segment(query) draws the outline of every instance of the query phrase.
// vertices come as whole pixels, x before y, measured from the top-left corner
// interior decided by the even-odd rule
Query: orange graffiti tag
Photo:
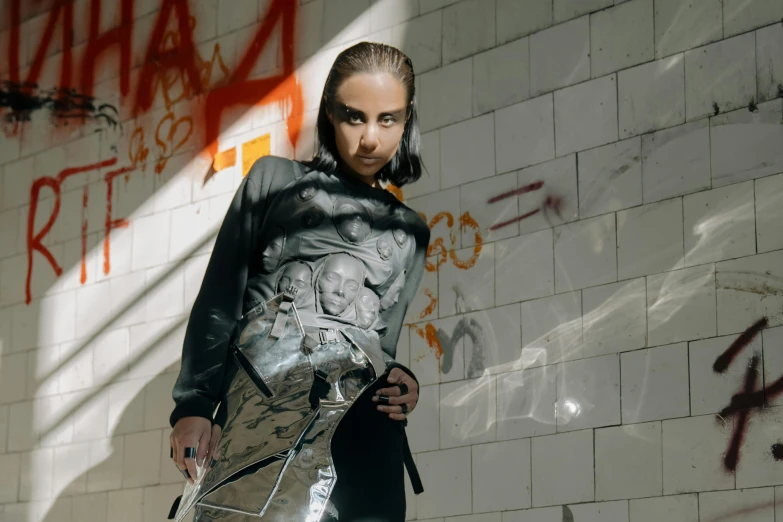
[[[252,139],[242,144],[242,173],[243,177],[247,175],[255,161],[263,156],[267,156],[271,154],[271,137],[269,133],[256,138]]]
[[[184,147],[186,143],[193,133],[193,121],[191,116],[185,116],[175,119],[173,112],[168,112],[159,122],[156,128],[155,135],[155,141],[159,150],[158,160],[154,171],[159,175],[163,170],[168,160],[179,150]],[[162,137],[161,130],[168,122],[168,132]]]
[[[213,169],[217,172],[236,165],[237,154],[236,148],[233,148],[217,153],[213,162]]]
[[[144,145],[144,130],[140,127],[135,129],[131,137],[128,153],[129,159],[133,166],[141,166],[142,170],[146,170],[146,161],[150,150]]]
[[[472,228],[474,232],[474,242],[473,253],[466,261],[459,258],[456,251],[457,237],[457,230],[454,226],[455,220],[451,213],[444,211],[434,216],[428,224],[430,231],[444,219],[449,231],[450,248],[447,248],[443,237],[439,236],[432,240],[428,248],[427,256],[439,255],[436,263],[427,260],[425,266],[427,271],[434,272],[450,258],[455,267],[465,270],[473,267],[477,261],[482,249],[483,241],[480,228],[476,220],[467,212],[463,213],[459,218],[459,230],[464,231]],[[426,215],[419,213],[422,218],[427,221]]]
[[[443,349],[441,344],[437,337],[437,330],[431,323],[427,323],[422,327],[415,324],[409,324],[408,326],[427,342],[427,344],[435,356],[438,363],[438,368],[440,373],[441,360],[443,355]],[[419,361],[425,357],[423,355],[416,360]]]
[[[449,230],[449,249],[445,243],[444,237],[440,236],[431,241],[427,253],[428,257],[437,254],[439,258],[435,264],[427,260],[425,267],[427,271],[433,272],[438,270],[440,266],[450,260],[456,268],[467,270],[474,267],[482,250],[483,240],[480,227],[475,219],[467,211],[460,216],[458,221],[459,227],[455,229],[455,219],[451,213],[445,211],[437,213],[428,223],[430,230],[444,221]],[[409,328],[423,339],[435,356],[438,362],[438,370],[440,371],[443,348],[437,336],[437,329],[428,321],[424,325],[412,324],[406,324]],[[474,234],[474,244],[471,256],[464,260],[459,258],[456,251],[457,235],[457,230],[464,232],[472,229]],[[422,288],[424,295],[428,297],[430,301],[419,314],[419,319],[424,319],[434,313],[438,300],[430,288]],[[422,219],[427,223],[427,216],[420,212]],[[416,360],[420,360],[425,357],[421,356]]]

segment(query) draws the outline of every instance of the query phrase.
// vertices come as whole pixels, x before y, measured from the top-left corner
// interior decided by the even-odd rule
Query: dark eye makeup
[[[337,102],[338,113],[343,120],[350,123],[357,122],[366,122],[366,115],[361,111],[350,107],[340,102]],[[381,114],[379,118],[380,121],[387,125],[392,125],[401,119],[405,114],[405,109],[400,109],[395,111]]]

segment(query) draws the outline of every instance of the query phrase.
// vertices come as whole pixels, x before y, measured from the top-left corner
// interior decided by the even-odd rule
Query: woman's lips
[[[367,165],[373,164],[377,162],[380,158],[376,157],[358,156],[356,157],[363,163]]]
[[[336,308],[342,308],[348,305],[347,300],[336,296],[330,295],[325,295],[323,298],[326,303]]]

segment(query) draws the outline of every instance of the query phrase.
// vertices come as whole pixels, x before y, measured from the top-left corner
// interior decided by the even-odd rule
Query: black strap
[[[182,498],[182,494],[175,499],[175,500],[170,510],[170,512],[167,518],[171,520],[175,519],[176,514],[180,504]]]
[[[403,458],[415,495],[421,494],[424,490],[422,482],[411,452],[406,434],[403,431]]]

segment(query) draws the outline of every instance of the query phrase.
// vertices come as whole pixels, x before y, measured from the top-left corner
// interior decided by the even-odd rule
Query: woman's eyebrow
[[[406,108],[401,108],[396,110],[384,113],[381,115],[387,115],[391,116],[398,117],[398,118],[404,116],[406,112]]]
[[[365,116],[365,114],[362,110],[351,107],[341,102],[337,102],[338,107],[341,111],[358,114],[359,115]],[[401,108],[396,110],[381,113],[381,116],[389,116],[400,117],[405,114],[406,110],[405,108]]]
[[[346,112],[357,113],[363,115],[364,115],[363,111],[356,109],[345,104],[341,102],[337,102],[338,108],[341,111]]]

